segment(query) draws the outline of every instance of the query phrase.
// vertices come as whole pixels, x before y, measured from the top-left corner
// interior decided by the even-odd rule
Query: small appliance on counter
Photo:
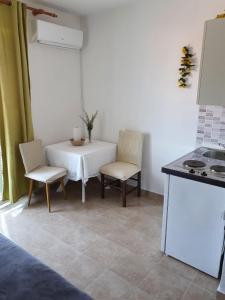
[[[225,151],[201,147],[162,168],[162,172],[166,174],[165,190],[164,195],[164,203],[162,237],[161,248],[163,252],[212,276],[218,278],[219,276],[223,255],[225,215]]]

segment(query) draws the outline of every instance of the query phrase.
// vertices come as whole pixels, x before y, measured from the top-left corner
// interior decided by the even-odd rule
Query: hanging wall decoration
[[[181,88],[186,88],[190,86],[190,84],[188,84],[188,77],[191,76],[191,72],[195,66],[194,61],[194,54],[192,54],[191,47],[189,46],[184,46],[182,49],[183,57],[182,55],[181,62],[181,66],[179,69],[180,77],[178,81],[180,89]]]
[[[225,18],[225,13],[220,13],[222,14],[218,14],[216,17],[216,19],[221,19]]]

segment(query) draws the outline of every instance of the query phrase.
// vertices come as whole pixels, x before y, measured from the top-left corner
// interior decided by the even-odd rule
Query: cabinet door
[[[225,19],[214,19],[206,22],[205,27],[205,32],[203,42],[202,58],[200,74],[199,82],[198,99],[198,103],[201,105],[225,105]]]
[[[215,277],[218,277],[219,270],[224,237],[224,223],[225,199],[225,189],[174,176],[170,176],[169,195],[167,222],[166,249],[166,254],[170,255],[194,267]]]

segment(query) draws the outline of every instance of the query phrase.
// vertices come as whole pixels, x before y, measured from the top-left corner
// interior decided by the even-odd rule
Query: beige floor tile
[[[60,236],[61,240],[69,245],[78,251],[83,252],[87,251],[91,245],[92,245],[101,241],[102,237],[86,228],[81,225],[79,225],[74,228],[71,225],[65,232],[63,236],[63,231],[59,230],[62,232],[57,234],[61,235]]]
[[[102,209],[105,211],[102,211],[102,210],[98,212],[98,216],[95,218],[93,218],[93,214],[90,218],[86,218],[86,225],[93,230],[98,233],[102,235],[106,235],[109,233],[107,232],[116,231],[120,231],[124,232],[124,228],[126,228],[126,221],[124,218],[120,218],[116,213],[114,213],[108,209]]]
[[[191,280],[195,279],[198,273],[199,272],[195,269],[173,258],[168,256],[164,255],[161,261],[160,260],[160,265],[164,267],[172,273],[174,273],[183,277],[189,280]]]
[[[215,300],[216,298],[216,293],[215,295],[211,294],[207,291],[197,286],[193,285],[191,285],[187,291],[182,299],[183,300]]]
[[[142,231],[136,231],[138,230],[128,228],[123,230],[112,230],[105,233],[104,236],[108,239],[121,245],[127,248],[134,253],[139,254],[145,255],[149,255],[160,248],[160,233],[158,233],[158,236],[154,236],[156,237],[151,236],[151,230],[149,226],[149,235],[145,234],[147,233]]]
[[[114,272],[106,270],[105,272],[104,272],[95,280],[89,285],[85,288],[85,291],[96,300],[109,300],[128,299],[134,292],[135,288],[129,283],[121,277],[114,273]]]
[[[130,252],[129,250],[119,245],[108,240],[103,237],[97,236],[99,237],[94,240],[89,242],[89,246],[84,249],[83,248],[83,253],[87,255],[93,259],[106,266],[110,267],[112,263],[119,259],[121,259],[127,256],[129,256]]]
[[[104,267],[97,263],[92,259],[91,258],[84,255],[79,255],[72,261],[71,261],[69,266],[60,272],[65,278],[77,287],[81,289],[83,289],[102,273],[105,271]]]
[[[6,232],[2,233],[14,241],[19,245],[24,248],[28,251],[34,251],[38,249],[49,249],[53,247],[58,243],[60,242],[58,239],[47,232],[39,228],[34,230],[33,230],[32,226],[28,227],[29,226],[24,227],[20,225],[16,224],[12,225],[13,224],[8,223],[8,227]]]
[[[191,282],[180,275],[173,272],[158,263],[153,263],[152,266],[151,270],[147,276],[140,285],[139,287],[144,290],[151,295],[155,296],[158,299],[180,299]]]
[[[219,280],[212,277],[204,273],[200,272],[198,272],[196,278],[195,277],[194,283],[200,287],[209,291],[210,292],[215,292],[217,289],[219,285]]]
[[[137,255],[130,252],[131,253],[125,253],[125,256],[119,256],[114,259],[110,265],[110,269],[124,278],[133,284],[137,286],[139,285],[149,272],[151,268],[151,261],[144,258],[145,257],[139,256]]]
[[[175,286],[171,287],[166,285],[162,285],[161,290],[156,297],[155,300],[181,300],[183,296],[183,291],[178,288],[174,287]],[[193,298],[192,300],[194,300]]]
[[[144,291],[139,289],[140,288],[135,288],[132,292],[128,299],[129,300],[155,300],[157,299],[153,296],[149,294]]]

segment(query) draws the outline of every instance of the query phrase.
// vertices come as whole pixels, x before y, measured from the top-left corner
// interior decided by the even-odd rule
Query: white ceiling
[[[74,12],[82,15],[86,15],[95,13],[122,5],[133,1],[135,0],[37,0],[34,2],[38,3],[42,3],[49,6],[49,7],[66,10],[67,11]]]

